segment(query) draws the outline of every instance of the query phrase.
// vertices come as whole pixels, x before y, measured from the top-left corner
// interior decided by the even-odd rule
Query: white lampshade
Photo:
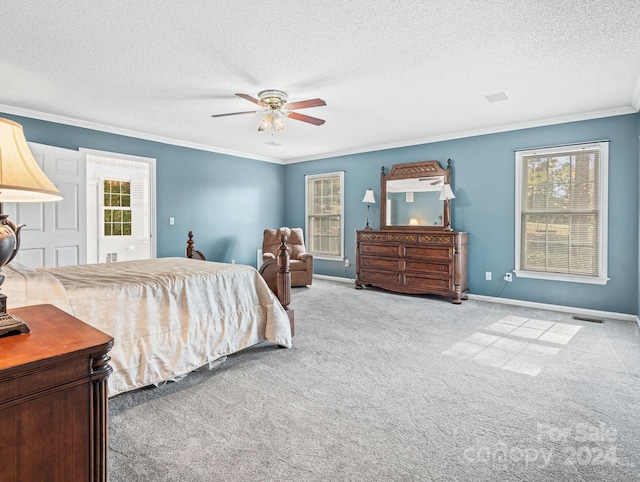
[[[271,129],[272,125],[272,119],[271,115],[267,114],[265,114],[261,119],[259,124],[259,128],[262,130],[267,130]]]
[[[364,197],[362,201],[364,203],[375,203],[374,193],[372,189],[368,189],[366,192]]]
[[[261,119],[259,125],[259,130],[263,130],[282,131],[285,127],[285,121],[283,116],[281,112],[276,110],[269,110]]]
[[[276,131],[280,131],[284,129],[285,128],[285,124],[284,120],[281,116],[277,116],[273,122],[274,128]]]
[[[12,121],[0,118],[0,202],[35,202],[56,201],[64,199],[57,188],[47,177],[35,160],[29,149],[24,135],[22,126]]]
[[[448,200],[456,198],[451,188],[450,184],[444,184],[441,189],[439,200]]]

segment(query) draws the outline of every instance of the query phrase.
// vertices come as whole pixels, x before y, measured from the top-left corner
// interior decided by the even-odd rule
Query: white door
[[[85,154],[82,152],[33,143],[29,143],[32,154],[45,173],[56,186],[64,197],[63,201],[42,203],[4,203],[4,211],[15,224],[25,224],[20,233],[21,243],[15,261],[32,268],[51,267],[85,264],[87,256],[86,247],[86,171]]]
[[[87,220],[88,224],[87,257],[89,263],[98,263],[155,258],[154,213],[155,159],[138,157],[128,155],[81,149],[86,153],[87,171]],[[114,229],[120,220],[122,225]],[[118,216],[117,221],[115,217],[116,211]],[[119,186],[114,189],[114,183]]]

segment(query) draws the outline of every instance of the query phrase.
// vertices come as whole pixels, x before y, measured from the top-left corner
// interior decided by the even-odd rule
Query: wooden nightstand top
[[[8,336],[0,338],[0,371],[31,363],[39,362],[56,357],[63,357],[80,352],[100,352],[104,353],[110,350],[113,345],[113,338],[57,308],[52,305],[35,305],[26,307],[13,309],[8,311],[18,316],[26,322],[32,333]]]

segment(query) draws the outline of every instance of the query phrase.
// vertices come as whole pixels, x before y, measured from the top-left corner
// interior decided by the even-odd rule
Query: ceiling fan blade
[[[265,104],[261,101],[247,94],[237,93],[235,95],[240,97],[262,107],[266,107],[266,104]]]
[[[215,118],[220,117],[237,115],[248,114],[254,114],[257,112],[255,111],[242,111],[244,112],[239,112],[222,114],[212,115],[211,117]]]
[[[293,110],[320,106],[324,106],[327,104],[324,100],[317,98],[312,99],[285,104],[285,108],[289,110]]]
[[[325,120],[294,112],[290,112],[288,115],[289,118],[291,118],[318,126],[324,124]]]

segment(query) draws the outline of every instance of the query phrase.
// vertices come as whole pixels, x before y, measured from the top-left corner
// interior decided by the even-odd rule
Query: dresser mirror
[[[450,183],[451,162],[449,159],[447,169],[443,169],[436,160],[393,165],[390,171],[387,175],[383,166],[381,176],[381,229],[419,229],[441,231],[450,225],[449,210],[444,208],[447,201],[440,200],[442,186]]]

